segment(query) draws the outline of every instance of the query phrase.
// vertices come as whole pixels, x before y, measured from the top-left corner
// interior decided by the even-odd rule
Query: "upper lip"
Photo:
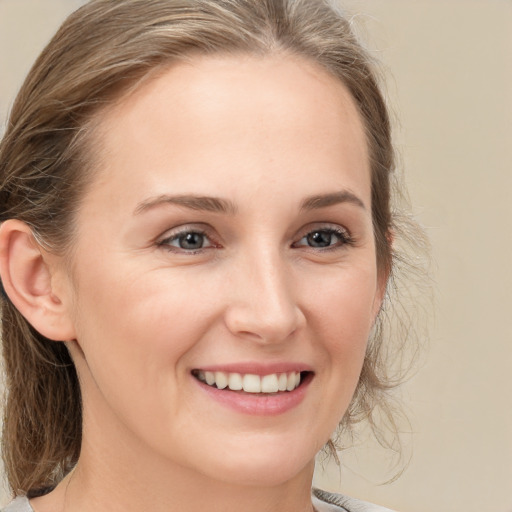
[[[234,363],[202,366],[194,368],[194,370],[198,370],[212,372],[221,372],[230,373],[251,374],[261,376],[272,374],[278,374],[283,373],[312,371],[311,366],[303,363],[289,362],[263,363],[251,362],[242,362],[238,363]]]

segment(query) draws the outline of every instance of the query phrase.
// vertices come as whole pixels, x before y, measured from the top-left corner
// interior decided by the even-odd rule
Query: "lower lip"
[[[299,387],[292,391],[281,392],[274,394],[248,393],[241,391],[233,391],[226,389],[219,389],[208,385],[200,381],[192,376],[197,385],[211,398],[224,405],[238,412],[250,415],[269,416],[276,416],[284,413],[294,408],[300,404],[305,397],[308,387],[314,375],[309,372]]]

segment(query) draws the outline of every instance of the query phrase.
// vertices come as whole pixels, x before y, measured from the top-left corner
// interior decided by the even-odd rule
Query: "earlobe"
[[[3,287],[9,299],[18,310],[37,331],[47,338],[57,341],[67,341],[75,338],[74,331],[68,309],[61,290],[55,290],[54,278],[48,257],[34,238],[31,228],[22,221],[11,219],[4,222],[0,227],[0,274]]]

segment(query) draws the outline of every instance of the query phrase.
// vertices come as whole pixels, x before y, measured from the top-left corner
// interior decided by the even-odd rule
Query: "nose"
[[[228,328],[236,336],[266,344],[279,343],[288,340],[305,322],[305,317],[297,299],[294,289],[293,277],[286,264],[278,254],[263,253],[248,258],[231,270],[228,283],[231,288],[230,302],[225,311],[225,321]]]

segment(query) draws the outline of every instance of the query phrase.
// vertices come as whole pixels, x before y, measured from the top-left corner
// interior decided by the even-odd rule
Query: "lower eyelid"
[[[188,229],[172,234],[160,239],[156,243],[159,247],[172,248],[186,252],[193,252],[195,249],[187,250],[170,244],[177,241],[178,241],[181,237],[191,233],[197,234],[203,236],[207,242],[206,246],[196,250],[200,250],[215,246],[215,243],[207,233],[201,230],[197,229]]]
[[[210,235],[206,231],[199,228],[192,228],[184,229],[166,236],[156,241],[156,245],[172,251],[187,253],[191,254],[196,253],[205,249],[220,247]],[[309,230],[298,240],[292,244],[292,247],[304,247],[312,249],[326,250],[340,248],[347,245],[353,245],[354,239],[349,231],[340,227],[325,226]],[[338,241],[326,247],[317,247],[306,244],[299,244],[299,242],[315,232],[327,232],[337,237]],[[177,242],[181,237],[191,233],[198,234],[204,237],[205,245],[197,249],[184,249],[171,243]]]
[[[292,245],[297,245],[300,241],[306,238],[311,234],[317,232],[327,232],[339,238],[339,244],[344,245],[349,244],[353,242],[353,238],[348,231],[340,228],[328,227],[322,227],[310,230],[307,232],[296,242]],[[323,249],[333,248],[337,247],[337,244],[333,245]],[[300,246],[315,248],[304,244],[304,245],[301,244]]]

